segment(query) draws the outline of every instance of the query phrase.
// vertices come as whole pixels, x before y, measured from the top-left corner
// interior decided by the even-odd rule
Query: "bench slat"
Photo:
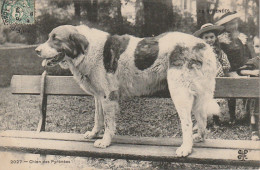
[[[37,154],[65,155],[68,156],[78,156],[97,157],[123,159],[136,159],[140,160],[161,161],[168,161],[181,162],[192,163],[215,164],[225,164],[229,165],[231,164],[249,166],[260,166],[260,150],[253,150],[249,149],[246,155],[247,158],[244,162],[238,159],[238,149],[205,148],[202,148],[194,146],[193,153],[189,157],[185,158],[180,158],[176,157],[175,152],[177,148],[176,146],[158,146],[154,145],[126,144],[114,143],[109,147],[105,149],[101,149],[93,147],[93,141],[72,140],[58,140],[45,138],[43,139],[38,138],[12,137],[6,137],[0,136],[0,150],[7,151],[9,150],[19,152],[27,152]],[[42,132],[38,134],[43,134],[48,132]],[[65,136],[63,137],[70,134],[61,134]],[[55,136],[55,133],[51,134]],[[229,145],[232,146],[232,143]]]
[[[72,76],[46,76],[46,89],[45,93],[49,95],[87,95],[79,86],[75,81]],[[12,78],[11,82],[12,92],[14,94],[26,94],[39,95],[40,93],[40,88],[41,76],[33,75],[14,75]]]
[[[228,78],[216,78],[216,86],[215,97],[218,98],[254,98],[259,97],[259,87],[260,85],[259,78],[249,78],[245,77],[233,78]],[[47,76],[46,79],[47,84],[46,89],[46,94],[51,95],[87,95],[79,86],[75,81],[72,76]],[[27,94],[40,95],[40,86],[41,76],[37,76],[33,75],[34,76],[24,75],[14,75],[11,82],[12,92],[14,94]]]
[[[260,79],[258,78],[238,77],[240,78],[216,78],[216,83],[215,92],[214,96],[217,98],[220,97],[224,97],[231,98],[229,97],[244,98],[255,98],[259,97],[259,95]]]
[[[0,137],[24,138],[37,139],[59,140],[72,141],[82,141],[80,142],[92,141],[92,142],[97,139],[84,139],[83,134],[66,133],[44,132],[26,131],[8,130],[6,131],[0,132]],[[147,145],[168,146],[180,146],[182,143],[182,139],[178,138],[160,137],[149,137],[129,136],[116,136],[112,139],[114,143],[127,144]],[[194,147],[206,148],[239,149],[245,149],[243,148],[251,149],[260,150],[260,141],[240,140],[230,140],[210,139],[206,139],[205,142],[201,143],[194,143]]]

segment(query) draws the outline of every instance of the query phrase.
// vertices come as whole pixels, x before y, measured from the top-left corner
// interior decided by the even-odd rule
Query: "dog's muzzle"
[[[59,52],[57,55],[51,58],[47,58],[42,61],[42,66],[45,67],[52,67],[56,65],[64,59],[65,55],[65,53],[63,52]]]

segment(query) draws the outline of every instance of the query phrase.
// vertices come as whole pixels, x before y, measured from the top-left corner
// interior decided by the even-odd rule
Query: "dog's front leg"
[[[114,136],[116,129],[115,115],[119,112],[119,108],[118,97],[119,99],[118,93],[117,91],[113,91],[103,100],[102,101],[102,105],[104,117],[104,123],[105,129],[103,138],[99,140],[95,141],[94,146],[97,147],[101,148],[105,148],[111,144],[112,138]]]
[[[101,101],[97,96],[94,96],[95,100],[95,123],[93,128],[92,131],[88,131],[84,134],[84,138],[89,139],[91,139],[96,137],[100,131],[101,130],[103,129],[104,125],[104,119],[102,106]]]

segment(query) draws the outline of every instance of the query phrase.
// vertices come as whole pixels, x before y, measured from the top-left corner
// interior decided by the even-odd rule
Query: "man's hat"
[[[215,25],[219,25],[219,26],[224,24],[234,19],[236,19],[240,17],[242,15],[238,14],[235,10],[234,12],[229,12],[221,16],[219,20],[215,23]]]
[[[196,31],[193,35],[197,37],[200,37],[203,33],[210,32],[214,32],[216,35],[220,33],[219,32],[223,30],[225,28],[222,26],[213,25],[212,23],[208,23],[203,25],[202,25],[200,30]]]

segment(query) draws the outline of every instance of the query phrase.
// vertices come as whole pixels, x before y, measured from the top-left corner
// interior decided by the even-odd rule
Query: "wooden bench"
[[[85,93],[74,80],[72,76],[47,76],[45,71],[42,76],[38,75],[13,75],[11,82],[12,94],[41,95],[40,111],[42,116],[39,122],[37,130],[39,132],[45,130],[47,105],[47,95],[64,95],[85,96],[89,95]],[[216,78],[216,88],[214,96],[216,98],[259,98],[259,84],[260,86],[259,78],[250,78],[244,77],[242,78]],[[167,91],[160,94],[164,94],[164,97],[169,97],[168,93]]]
[[[85,156],[111,158],[136,159],[158,161],[168,161],[192,163],[219,164],[251,166],[260,166],[260,141],[230,140],[211,140],[207,139],[204,143],[198,143],[194,144],[193,153],[186,158],[180,158],[176,157],[175,152],[181,143],[181,139],[171,138],[138,137],[120,136],[116,136],[113,140],[112,146],[105,149],[94,148],[93,143],[94,140],[88,140],[84,139],[82,134],[75,134],[44,132],[45,128],[47,105],[47,95],[74,95],[83,96],[87,95],[76,83],[71,76],[47,76],[45,71],[42,76],[14,75],[11,82],[12,92],[14,94],[41,95],[41,99],[40,108],[41,118],[38,125],[37,132],[27,131],[4,131],[0,133],[0,150],[6,150],[19,151],[42,154],[52,154],[78,156]],[[215,98],[259,98],[259,78],[244,78],[216,78],[216,83]]]
[[[0,151],[12,151],[37,154],[50,155],[58,155],[75,156],[90,157],[107,158],[140,160],[155,161],[178,162],[187,163],[225,165],[236,165],[256,167],[260,166],[259,160],[260,160],[260,141],[232,140],[216,140],[208,139],[203,143],[195,143],[194,145],[192,154],[185,158],[176,157],[175,151],[181,144],[182,140],[178,138],[158,138],[152,137],[120,136],[115,136],[110,147],[103,149],[93,147],[94,140],[88,140],[84,139],[82,134],[59,133],[47,132],[19,131],[5,131],[0,133]]]

